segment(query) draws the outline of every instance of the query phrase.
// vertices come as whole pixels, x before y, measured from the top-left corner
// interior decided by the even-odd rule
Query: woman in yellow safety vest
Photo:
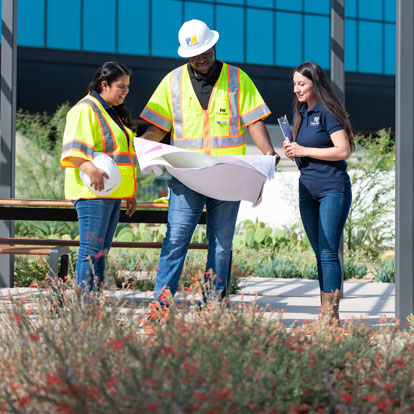
[[[121,199],[126,199],[127,205],[126,213],[129,217],[136,211],[136,156],[133,146],[133,138],[136,134],[137,127],[132,121],[130,113],[125,106],[124,101],[129,91],[130,70],[116,62],[107,62],[98,68],[89,87],[89,93],[68,111],[64,133],[61,160],[61,166],[65,168],[65,197],[73,201],[76,208],[79,222],[80,245],[75,272],[75,281],[82,289],[93,290],[96,283],[98,290],[104,279],[104,257],[110,248],[120,214]],[[110,177],[93,163],[94,153],[105,153],[117,164],[121,177],[121,182],[115,191],[104,197],[94,194],[105,188],[105,180]],[[82,170],[89,177],[91,190],[85,186],[80,176]]]

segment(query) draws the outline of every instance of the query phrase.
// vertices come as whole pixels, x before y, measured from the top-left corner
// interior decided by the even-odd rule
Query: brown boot
[[[332,323],[336,320],[339,325],[339,305],[341,294],[339,290],[338,290],[333,293],[321,292],[321,302],[322,308],[330,307],[329,318],[330,323]]]

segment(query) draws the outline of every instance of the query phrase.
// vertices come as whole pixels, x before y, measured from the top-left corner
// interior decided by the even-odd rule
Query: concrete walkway
[[[240,283],[241,289],[238,295],[231,295],[230,302],[234,304],[242,303],[247,304],[256,302],[257,306],[265,310],[265,315],[272,316],[270,309],[283,312],[283,322],[290,326],[293,322],[301,323],[316,319],[320,311],[320,295],[317,281],[301,279],[279,279],[250,277],[241,279]],[[395,284],[353,282],[344,282],[344,297],[341,301],[340,308],[340,316],[342,321],[350,319],[362,320],[366,324],[370,326],[378,326],[383,324],[384,317],[391,323],[395,313]],[[135,308],[137,314],[145,314],[152,297],[152,292],[122,291],[117,291],[116,296],[121,296],[125,301],[125,306],[130,309]],[[30,300],[30,294],[38,294],[39,290],[27,288],[16,288],[12,289],[4,288],[0,290],[0,301],[4,303],[9,301],[10,295],[17,296],[23,294]],[[179,294],[175,299],[180,300]]]

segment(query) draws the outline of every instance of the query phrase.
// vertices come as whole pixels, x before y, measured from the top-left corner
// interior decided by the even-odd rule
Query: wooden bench
[[[79,247],[79,241],[75,240],[0,237],[0,254],[6,254],[49,255],[49,277],[62,277],[67,276],[70,251],[68,247]],[[64,200],[42,200],[20,199],[0,199],[0,220],[58,221],[77,221],[77,214],[72,202]],[[131,218],[121,212],[119,222],[140,223],[167,223],[168,217],[168,204],[163,203],[137,202],[137,210]],[[162,248],[162,242],[129,242],[113,241],[112,248]],[[189,249],[208,249],[208,243],[190,243]],[[200,218],[199,224],[205,224],[207,219],[204,211]],[[124,200],[121,205],[122,210],[127,206]],[[60,258],[60,269],[58,267]]]

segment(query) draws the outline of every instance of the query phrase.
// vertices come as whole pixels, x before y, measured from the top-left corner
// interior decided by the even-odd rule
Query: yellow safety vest
[[[69,157],[77,157],[92,161],[94,152],[102,152],[110,156],[118,165],[121,175],[121,183],[115,191],[105,198],[113,198],[117,199],[134,198],[136,193],[136,178],[137,158],[133,146],[133,140],[135,133],[124,125],[129,137],[128,141],[124,132],[114,121],[106,111],[98,100],[90,95],[89,94],[68,111],[66,122],[61,157],[61,166],[66,168],[65,177],[65,198],[73,200],[84,198],[88,199],[95,198],[100,198],[86,188],[79,176],[79,170],[69,161]]]
[[[251,80],[242,70],[234,66],[223,63],[221,73],[212,91],[207,110],[203,109],[195,93],[188,70],[188,64],[184,65],[170,72],[163,80],[158,87],[142,112],[140,117],[166,131],[171,131],[174,146],[217,156],[226,155],[242,155],[246,154],[245,127],[252,123],[269,115],[270,111]]]

